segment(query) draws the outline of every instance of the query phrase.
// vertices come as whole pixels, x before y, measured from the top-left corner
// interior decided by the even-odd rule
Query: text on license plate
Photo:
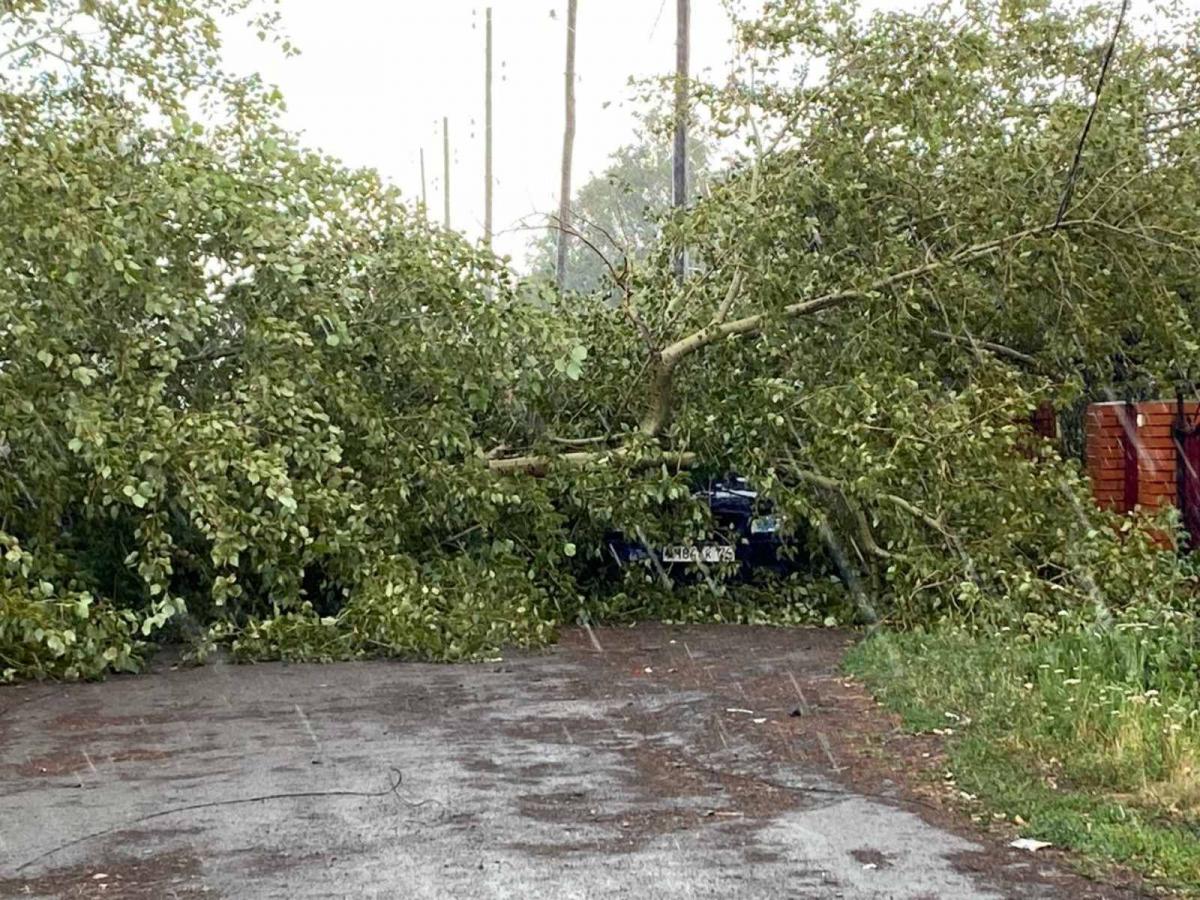
[[[696,563],[703,562],[708,563],[731,562],[736,561],[735,548],[731,545],[706,545],[700,546],[676,545],[663,548],[662,561],[670,563]]]

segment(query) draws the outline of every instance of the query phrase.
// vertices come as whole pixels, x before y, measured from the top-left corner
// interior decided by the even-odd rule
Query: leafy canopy
[[[787,619],[826,595],[830,572],[840,573],[856,615],[918,625],[947,617],[1000,624],[1070,606],[1191,603],[1186,573],[1171,554],[1125,555],[1106,518],[1092,507],[1076,464],[1030,443],[1019,423],[1040,398],[1068,401],[1128,382],[1165,388],[1194,378],[1198,170],[1196,23],[1177,13],[1159,34],[1134,26],[1122,33],[1066,217],[1054,220],[1114,12],[992,0],[867,16],[844,4],[776,2],[739,27],[744,73],[694,92],[724,142],[745,148],[703,199],[593,299],[523,287],[491,255],[429,225],[376,177],[305,149],[277,125],[278,97],[258,81],[220,68],[218,19],[250,13],[269,36],[273,18],[234,0],[160,2],[30,0],[5,7],[0,102],[0,588],[0,665],[6,675],[90,676],[136,665],[143,640],[167,630],[253,658],[404,654],[450,659],[549,639],[557,622],[628,615]],[[689,501],[688,464],[748,474],[814,555],[810,577],[764,596],[711,580],[666,598],[655,570],[601,578],[601,536],[614,527],[653,543],[702,535],[706,515]],[[683,241],[696,267],[677,287],[670,262]]]

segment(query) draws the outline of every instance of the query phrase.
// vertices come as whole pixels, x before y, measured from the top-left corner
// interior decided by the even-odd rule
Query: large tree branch
[[[869,520],[861,504],[849,494],[846,487],[843,483],[807,470],[793,469],[793,473],[802,480],[825,490],[836,497],[855,522],[858,530],[858,542],[866,552],[879,559],[890,562],[897,554],[878,546]]]
[[[981,349],[1033,369],[1040,368],[1040,363],[1036,358],[1010,347],[998,343],[977,338],[972,335],[958,335],[938,330],[931,330],[930,334],[964,346]]]
[[[570,446],[585,446],[611,443],[616,439],[612,436],[608,435],[579,438],[561,437],[554,435],[547,435],[547,439],[552,442]]]
[[[811,299],[790,304],[777,311],[767,311],[727,321],[714,321],[705,327],[662,348],[649,390],[647,408],[641,428],[647,436],[657,436],[667,425],[671,412],[674,370],[682,359],[710,345],[725,339],[754,334],[773,318],[794,319],[864,300],[894,285],[912,280],[937,271],[987,256],[1008,245],[1058,230],[1090,224],[1091,220],[1078,219],[1040,225],[963,248],[949,255],[875,280],[864,287],[830,292]]]
[[[663,451],[635,458],[632,450],[627,447],[618,447],[610,450],[571,452],[553,455],[535,455],[489,459],[487,463],[490,470],[498,474],[524,474],[538,476],[545,475],[553,464],[583,466],[605,461],[618,462],[632,462],[636,468],[648,468],[664,464],[682,469],[694,465],[697,456],[691,452]]]
[[[902,497],[888,492],[882,492],[871,495],[873,500],[898,508],[940,534],[950,548],[963,559],[967,559],[967,555],[959,539],[941,520]],[[844,497],[848,497],[848,486],[842,481],[799,467],[788,469],[795,477],[827,490],[835,492]]]
[[[877,279],[863,288],[832,292],[785,306],[778,313],[764,312],[721,323],[716,323],[674,342],[663,349],[663,356],[676,361],[721,339],[755,333],[773,316],[785,319],[798,318],[867,298],[893,285],[920,277],[951,266],[986,256],[1007,245],[1055,230],[1056,226],[1052,223],[1027,229],[964,248],[948,256]],[[1088,224],[1090,220],[1069,220],[1058,224],[1058,229]]]

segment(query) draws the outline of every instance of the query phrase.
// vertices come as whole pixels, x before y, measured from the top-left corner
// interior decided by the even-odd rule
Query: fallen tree
[[[559,622],[624,614],[743,615],[721,583],[705,582],[707,597],[663,603],[653,571],[612,583],[596,577],[603,534],[614,528],[658,542],[702,535],[707,517],[689,501],[688,466],[746,474],[814,548],[814,577],[778,590],[763,616],[827,600],[830,570],[856,585],[853,604],[901,624],[949,617],[1003,623],[1077,604],[1121,605],[1134,595],[1184,604],[1189,585],[1176,560],[1123,565],[1120,541],[1088,502],[1078,466],[1046,449],[1029,457],[1017,422],[1043,397],[1066,401],[1111,385],[1189,383],[1195,376],[1195,274],[1200,255],[1197,133],[1185,126],[1199,90],[1194,25],[1162,38],[1131,25],[1114,40],[1111,10],[1057,11],[1044,4],[977,3],[870,17],[822,4],[773,4],[739,29],[744,69],[722,86],[694,86],[717,136],[747,148],[701,204],[665,224],[663,246],[645,264],[609,266],[620,305],[522,285],[491,255],[429,225],[377,178],[305,150],[278,126],[274,92],[218,68],[216,17],[245,13],[243,2],[173,2],[148,26],[125,1],[83,8],[64,2],[18,4],[6,12],[0,116],[6,163],[0,173],[0,601],[0,664],[9,675],[80,675],[136,665],[140,641],[165,629],[254,658],[409,654],[451,659],[549,639]],[[694,274],[677,286],[670,260],[686,242]],[[1112,46],[1102,95],[1096,51]]]

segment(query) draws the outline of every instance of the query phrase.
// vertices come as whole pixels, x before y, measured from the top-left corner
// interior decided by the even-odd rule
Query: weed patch
[[[1200,689],[1197,685],[1195,629],[1190,616],[1162,611],[1101,623],[1062,622],[1043,632],[974,634],[954,629],[928,634],[877,634],[851,653],[847,665],[914,731],[947,730],[951,764],[961,789],[978,797],[989,809],[1021,824],[1023,834],[1076,850],[1092,863],[1120,862],[1145,875],[1193,892],[1200,892]]]

